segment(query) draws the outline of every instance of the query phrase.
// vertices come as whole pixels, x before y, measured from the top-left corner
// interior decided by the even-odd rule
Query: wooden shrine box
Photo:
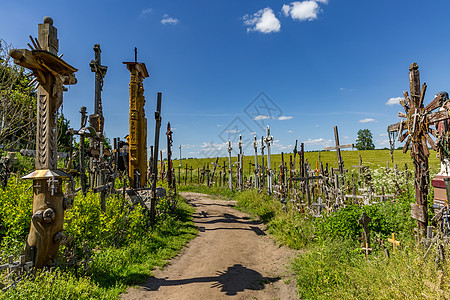
[[[431,181],[431,185],[434,187],[434,204],[438,206],[445,206],[448,204],[447,201],[447,196],[444,179],[445,177],[449,178],[450,176],[435,175],[437,176]]]

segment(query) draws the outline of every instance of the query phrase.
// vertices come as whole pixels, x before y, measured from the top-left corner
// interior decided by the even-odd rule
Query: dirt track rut
[[[288,265],[295,252],[285,247],[280,247],[264,233],[264,226],[258,222],[253,220],[246,214],[233,209],[234,201],[215,199],[210,196],[194,193],[181,193],[195,208],[194,221],[199,230],[199,235],[188,244],[186,248],[163,269],[154,271],[154,277],[149,278],[146,283],[138,287],[128,289],[127,293],[122,295],[122,299],[230,299],[296,299],[295,284],[288,269]]]

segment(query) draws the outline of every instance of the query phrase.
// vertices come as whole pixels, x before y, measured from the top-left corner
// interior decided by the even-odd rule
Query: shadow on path
[[[236,264],[222,272],[218,271],[216,276],[191,278],[187,279],[173,280],[168,279],[151,277],[146,284],[142,286],[143,289],[149,291],[157,291],[162,286],[174,286],[185,285],[193,283],[205,283],[210,282],[212,283],[211,288],[221,288],[221,292],[223,292],[227,295],[234,295],[247,289],[250,290],[261,290],[265,288],[265,284],[271,283],[280,280],[279,276],[275,278],[264,277],[256,271],[247,268],[239,264]]]

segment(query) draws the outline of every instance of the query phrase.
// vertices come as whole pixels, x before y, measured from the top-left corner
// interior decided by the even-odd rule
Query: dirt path
[[[195,223],[199,228],[199,235],[189,243],[186,249],[176,257],[162,270],[155,270],[154,275],[146,283],[139,287],[129,289],[126,294],[122,294],[122,299],[229,299],[296,299],[295,284],[286,266],[295,253],[286,247],[280,247],[264,234],[264,225],[250,219],[248,215],[232,208],[236,204],[232,201],[213,199],[207,195],[192,193],[181,193],[196,209],[194,216]]]

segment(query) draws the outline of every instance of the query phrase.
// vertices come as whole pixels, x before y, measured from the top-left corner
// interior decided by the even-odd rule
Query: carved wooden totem
[[[145,116],[145,111],[144,107],[145,103],[143,81],[147,77],[149,77],[145,64],[136,62],[124,62],[130,72],[131,76],[129,87],[129,101],[130,105],[129,118],[129,135],[128,139],[129,145],[129,168],[130,186],[134,188],[144,187],[146,182],[147,168],[147,120]]]
[[[64,84],[75,84],[76,80],[74,74],[77,70],[57,56],[58,48],[57,30],[53,25],[53,20],[49,17],[45,17],[43,23],[38,25],[38,39],[31,38],[34,48],[29,44],[31,51],[24,49],[12,49],[10,54],[16,64],[31,70],[39,83],[37,95],[37,123],[36,146],[36,170],[22,179],[33,179],[33,216],[25,250],[26,261],[34,261],[36,269],[46,265],[56,257],[63,234],[64,210],[70,205],[69,200],[64,198],[62,191],[62,180],[69,175],[57,169],[57,119],[58,109],[63,101]]]

